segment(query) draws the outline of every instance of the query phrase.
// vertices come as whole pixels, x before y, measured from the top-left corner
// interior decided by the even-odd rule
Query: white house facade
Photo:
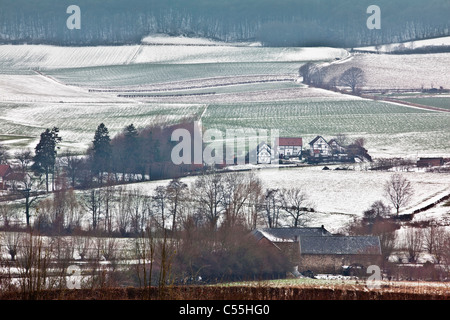
[[[278,155],[282,158],[301,157],[303,144],[302,138],[285,138],[281,137],[276,139],[277,151]]]
[[[320,136],[318,136],[315,138],[309,143],[310,147],[310,156],[318,158],[319,157],[328,157],[332,156],[332,148],[324,138]]]
[[[259,144],[257,148],[257,163],[260,164],[271,164],[272,160],[272,150],[270,146],[267,143],[263,142]]]

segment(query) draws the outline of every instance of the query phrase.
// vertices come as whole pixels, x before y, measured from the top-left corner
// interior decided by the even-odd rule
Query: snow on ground
[[[72,68],[105,65],[119,65],[128,63],[134,56],[139,49],[139,45],[127,46],[108,46],[74,47],[63,47],[47,45],[0,45],[0,69],[17,70],[55,68]]]
[[[103,93],[90,93],[87,89],[63,84],[49,77],[38,74],[32,75],[22,75],[0,74],[0,101],[5,102],[63,102],[67,103],[94,102],[113,102],[124,101],[112,95],[107,95]]]
[[[430,46],[450,46],[450,37],[446,37],[441,37],[430,39],[421,40],[413,41],[408,41],[400,43],[396,43],[383,45],[377,47],[375,46],[370,46],[358,48],[354,49],[359,50],[377,52],[389,52],[397,49],[402,46],[407,49],[415,49]]]
[[[0,45],[0,70],[6,70],[10,72],[16,70],[36,70],[66,68],[76,68],[100,66],[123,65],[146,63],[176,63],[187,64],[235,62],[259,62],[270,61],[275,62],[306,61],[316,61],[340,59],[348,57],[349,53],[344,49],[334,48],[277,48],[246,46],[238,46],[231,44],[220,46],[186,45],[171,44],[170,37],[166,45],[149,45],[111,46],[65,47],[46,45]]]
[[[415,214],[412,222],[436,221],[440,224],[445,225],[450,225],[450,206],[446,206],[444,201],[443,202],[428,210]]]
[[[450,72],[450,63],[448,63],[450,57],[450,53],[437,53],[435,54],[416,54],[400,55],[378,54],[355,54],[353,58],[346,61],[345,63],[329,65],[327,69],[328,73],[325,80],[328,81],[334,77],[338,77],[346,70],[351,67],[359,67],[364,71],[366,80],[364,87],[366,89],[419,89],[423,88],[430,89],[431,87],[438,88],[442,86],[445,88],[450,88],[450,77],[447,76]]]
[[[262,180],[266,187],[288,188],[297,186],[303,188],[313,202],[317,212],[327,213],[325,215],[317,217],[315,226],[323,224],[330,230],[336,230],[345,226],[345,222],[350,221],[353,216],[361,216],[364,211],[369,208],[372,203],[378,200],[388,201],[384,195],[383,185],[391,176],[392,172],[353,171],[331,170],[323,170],[321,166],[290,169],[261,170],[257,174]],[[407,213],[423,206],[423,202],[435,197],[450,194],[450,174],[406,172],[403,175],[412,182],[414,189],[414,197],[410,204],[399,213]]]
[[[356,217],[360,216],[376,201],[381,200],[388,204],[390,204],[384,195],[384,183],[394,174],[390,172],[352,170],[322,170],[323,166],[306,167],[265,169],[254,171],[261,180],[265,188],[289,188],[298,187],[304,190],[313,204],[316,212],[311,214],[308,226],[315,227],[323,225],[331,232],[338,232]],[[401,172],[412,183],[414,190],[414,196],[410,204],[401,210],[399,214],[405,214],[422,207],[427,204],[427,201],[434,200],[450,193],[450,173],[411,172]],[[133,189],[139,189],[145,193],[151,193],[159,186],[166,186],[170,180],[137,183],[127,187]],[[445,216],[449,210],[438,206],[434,209],[417,215],[417,219],[439,219]],[[190,186],[195,181],[195,177],[189,177],[180,179]]]

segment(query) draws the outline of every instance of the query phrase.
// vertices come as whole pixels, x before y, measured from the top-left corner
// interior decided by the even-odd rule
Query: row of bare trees
[[[199,175],[189,185],[178,179],[172,179],[166,185],[162,184],[153,188],[145,189],[135,184],[124,186],[106,183],[103,187],[84,190],[75,190],[67,183],[58,182],[59,188],[51,194],[37,198],[29,209],[30,220],[35,228],[43,232],[58,234],[69,234],[77,230],[101,231],[111,235],[129,236],[139,234],[150,226],[156,230],[168,230],[173,233],[180,231],[185,220],[191,216],[197,225],[205,225],[213,230],[226,221],[230,225],[243,224],[250,230],[262,225],[270,227],[291,226],[297,227],[305,225],[314,209],[314,205],[305,190],[299,187],[276,189],[265,189],[261,181],[253,172],[239,173],[222,173],[212,170]],[[21,218],[22,207],[15,208],[5,204],[0,207],[4,226],[10,225],[14,218]]]
[[[438,264],[443,263],[448,266],[450,266],[450,233],[445,227],[434,224],[424,227],[411,227],[406,229],[399,244],[399,249],[404,251],[407,257],[408,262],[412,262],[413,263],[418,262],[421,256],[426,255],[432,259],[432,262]]]
[[[121,239],[89,235],[73,235],[69,237],[63,237],[58,235],[46,236],[41,235],[37,230],[31,229],[27,232],[7,232],[0,234],[0,296],[11,294],[19,295],[23,299],[39,299],[42,292],[52,289],[63,290],[67,289],[96,288],[108,288],[127,285],[132,286],[149,286],[157,284],[164,286],[171,282],[173,277],[171,271],[173,258],[176,251],[174,244],[169,242],[167,237],[156,237],[149,231],[131,239]],[[152,274],[148,272],[149,266],[154,272],[152,282]]]

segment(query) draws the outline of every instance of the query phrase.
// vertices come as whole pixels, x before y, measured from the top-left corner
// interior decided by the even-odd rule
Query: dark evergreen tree
[[[139,146],[138,134],[137,130],[132,123],[124,128],[124,137],[125,147],[124,149],[125,153],[125,157],[127,160],[129,172],[133,174],[141,172],[140,168],[142,164],[140,160],[140,154],[141,154]]]
[[[92,150],[91,157],[91,168],[96,175],[98,176],[100,184],[102,183],[104,173],[110,171],[112,153],[109,134],[107,127],[102,122],[97,128],[94,137]]]
[[[52,129],[47,129],[41,134],[39,143],[35,148],[35,156],[33,157],[33,161],[32,170],[37,174],[45,174],[46,180],[46,191],[49,192],[49,173],[53,174],[54,170],[57,153],[57,143],[61,142],[62,138],[58,136],[59,130],[56,126]]]

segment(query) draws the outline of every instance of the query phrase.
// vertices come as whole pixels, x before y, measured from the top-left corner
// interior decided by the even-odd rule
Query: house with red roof
[[[10,165],[4,164],[0,164],[0,190],[4,190],[6,189],[6,185],[7,177],[9,174],[13,173],[13,171]]]
[[[280,158],[301,158],[302,154],[303,141],[301,137],[280,137],[275,140],[277,151],[277,152]]]

